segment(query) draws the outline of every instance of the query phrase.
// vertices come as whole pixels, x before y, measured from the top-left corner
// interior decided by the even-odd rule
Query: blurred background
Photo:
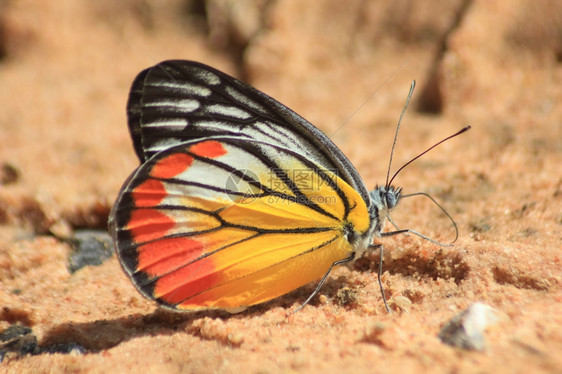
[[[274,371],[281,359],[286,360],[285,372],[298,368],[341,371],[358,364],[371,373],[376,362],[391,372],[402,372],[407,363],[418,372],[440,366],[450,373],[468,367],[468,372],[496,372],[500,362],[508,373],[523,369],[520,363],[546,362],[545,368],[560,372],[560,338],[562,193],[562,2],[545,0],[452,0],[448,1],[290,0],[60,0],[54,1],[0,0],[0,307],[0,328],[16,323],[32,326],[40,342],[76,342],[92,352],[124,349],[124,354],[82,355],[77,371],[87,361],[90,369],[145,367],[156,362],[171,363],[178,372],[188,356],[203,369],[236,372],[253,365],[256,372]],[[393,170],[432,144],[468,124],[473,130],[443,145],[407,168],[395,181],[407,192],[426,191],[439,200],[458,223],[461,237],[454,248],[440,248],[410,237],[391,238],[385,266],[385,285],[389,292],[402,292],[413,304],[408,315],[376,315],[381,298],[373,278],[366,272],[345,273],[351,288],[361,291],[362,305],[350,310],[315,304],[299,313],[295,327],[277,328],[285,319],[285,309],[300,299],[288,295],[280,311],[266,305],[256,315],[273,316],[273,322],[263,322],[257,317],[246,325],[246,315],[226,320],[188,317],[178,326],[175,317],[149,315],[155,306],[137,294],[114,258],[97,268],[87,267],[71,275],[67,267],[71,251],[63,239],[72,238],[78,228],[106,229],[107,216],[122,184],[137,165],[126,122],[125,108],[131,81],[142,70],[168,58],[200,61],[248,82],[296,111],[330,136],[355,165],[370,189],[385,180],[393,134],[412,79],[418,83],[397,143]],[[440,344],[435,335],[445,321],[475,299],[484,301],[508,314],[509,321],[493,335],[492,353],[472,359]],[[452,237],[449,220],[434,221],[440,210],[413,199],[396,208],[393,217],[403,227],[413,227],[439,241]],[[229,342],[231,330],[242,334],[243,346],[237,352]],[[364,323],[372,316],[389,319],[390,331],[373,322]],[[50,372],[50,358],[32,360]],[[297,322],[312,310],[315,323]],[[214,356],[198,357],[200,351]]]

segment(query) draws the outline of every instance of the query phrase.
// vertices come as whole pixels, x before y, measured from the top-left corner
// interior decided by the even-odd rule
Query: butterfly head
[[[397,205],[401,197],[402,188],[398,187],[398,188],[391,186],[378,186],[370,192],[371,202],[370,209],[371,229],[372,236],[379,236],[384,225],[386,218],[391,210]]]
[[[401,196],[402,188],[400,187],[397,188],[393,186],[377,186],[374,190],[370,192],[370,195],[372,203],[371,209],[371,213],[378,213],[378,215],[384,214],[385,215],[398,204],[398,202]]]

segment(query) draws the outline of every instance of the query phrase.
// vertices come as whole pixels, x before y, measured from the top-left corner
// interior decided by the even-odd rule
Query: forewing
[[[321,277],[335,261],[348,257],[353,250],[346,235],[352,230],[363,234],[369,227],[368,210],[361,196],[335,173],[291,150],[265,143],[242,140],[236,137],[216,137],[181,144],[156,154],[139,167],[125,184],[111,214],[112,230],[118,255],[122,265],[142,293],[168,307],[181,309],[232,308],[257,304],[274,298]]]
[[[369,194],[356,170],[346,157],[329,138],[314,126],[293,111],[262,92],[228,75],[208,66],[192,61],[172,60],[163,62],[141,72],[133,82],[127,107],[129,128],[137,155],[142,163],[156,153],[190,140],[201,139],[211,136],[233,136],[242,139],[259,141],[290,149],[328,169],[337,171],[337,175],[358,191],[364,201],[370,204]]]

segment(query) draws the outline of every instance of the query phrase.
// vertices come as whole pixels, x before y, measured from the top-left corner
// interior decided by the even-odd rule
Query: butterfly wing
[[[141,293],[165,306],[178,309],[235,308],[265,302],[322,277],[334,262],[348,257],[353,250],[349,239],[353,232],[362,234],[370,230],[368,208],[359,193],[333,171],[327,169],[292,149],[235,136],[223,136],[187,141],[155,154],[139,167],[126,182],[113,209],[110,220],[118,255],[122,265]]]
[[[129,128],[137,155],[142,163],[156,153],[189,140],[202,139],[211,136],[230,136],[269,143],[292,150],[326,168],[332,170],[337,170],[337,174],[361,195],[366,204],[370,205],[369,193],[356,170],[346,157],[328,137],[302,117],[269,96],[238,80],[209,66],[197,62],[180,60],[171,60],[162,62],[141,72],[133,82],[127,107]]]

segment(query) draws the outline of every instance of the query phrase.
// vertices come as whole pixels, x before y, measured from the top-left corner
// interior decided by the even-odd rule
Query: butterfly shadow
[[[158,335],[163,336],[170,336],[180,332],[197,336],[199,331],[194,327],[194,321],[204,318],[223,319],[231,318],[232,314],[223,311],[215,310],[187,313],[180,313],[157,308],[153,313],[143,315],[138,314],[112,319],[99,320],[90,322],[70,322],[61,324],[52,328],[46,332],[40,345],[46,347],[61,345],[76,344],[82,347],[88,352],[93,353],[109,349],[137,337]]]
[[[240,313],[234,314],[220,310],[212,310],[187,313],[180,313],[163,309],[157,309],[149,314],[137,314],[111,319],[99,320],[88,322],[67,322],[54,327],[46,332],[40,345],[46,347],[61,345],[76,344],[82,347],[88,352],[94,353],[112,348],[122,343],[138,337],[155,335],[168,336],[181,332],[195,336],[200,336],[199,330],[196,326],[196,321],[204,318],[219,319],[225,320],[235,318],[245,318],[253,314],[262,313],[275,308],[284,308],[289,314],[295,305],[300,305],[314,290],[315,284],[311,283],[272,301],[250,307]],[[322,293],[331,299],[343,285],[337,279],[329,279],[324,285]],[[317,296],[309,304],[312,308],[320,305]],[[223,344],[230,344],[226,340]]]

